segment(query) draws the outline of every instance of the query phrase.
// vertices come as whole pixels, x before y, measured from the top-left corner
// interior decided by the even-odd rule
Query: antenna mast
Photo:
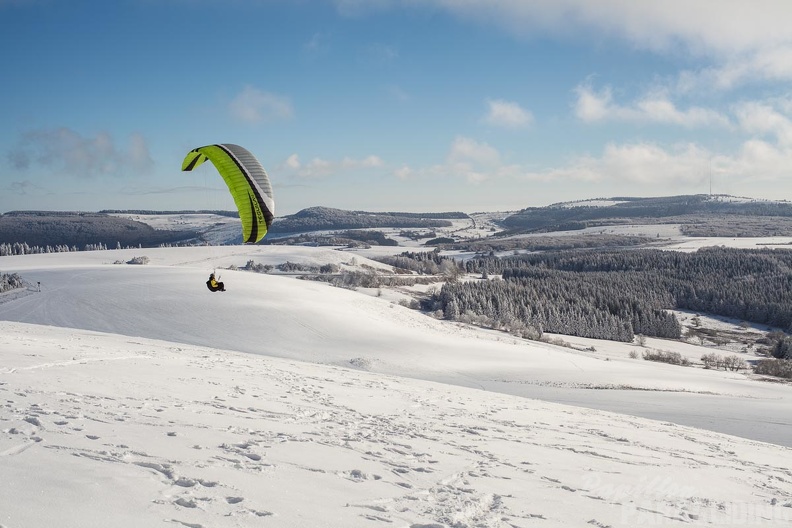
[[[711,157],[709,160],[709,192],[711,198],[712,196],[712,178],[711,161]]]

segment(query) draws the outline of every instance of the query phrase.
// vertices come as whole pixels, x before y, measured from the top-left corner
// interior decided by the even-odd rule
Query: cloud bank
[[[741,0],[667,0],[660,2],[636,2],[632,0],[600,0],[593,2],[586,0],[428,0],[419,4],[411,0],[388,2],[384,0],[340,0],[336,3],[348,13],[354,7],[360,10],[363,5],[373,8],[398,5],[414,7],[418,5],[440,8],[464,18],[498,25],[520,36],[543,35],[548,34],[573,36],[583,31],[595,32],[628,41],[635,47],[663,53],[682,47],[687,52],[703,55],[727,56],[735,53],[770,49],[792,43],[788,22],[792,17],[792,3],[773,0],[758,0],[748,3]]]
[[[494,26],[519,38],[546,37],[577,39],[594,35],[626,42],[631,47],[663,55],[671,54],[692,56],[712,61],[712,65],[700,69],[681,72],[679,88],[707,88],[730,89],[739,84],[760,80],[787,81],[792,80],[792,33],[789,29],[789,22],[792,18],[792,2],[773,0],[696,0],[635,1],[631,0],[466,0],[336,0],[337,9],[342,15],[359,16],[394,8],[433,10],[442,10],[461,19]]]
[[[13,168],[24,171],[34,166],[44,167],[78,177],[89,177],[114,176],[138,172],[148,172],[154,165],[145,138],[139,134],[132,134],[126,147],[117,146],[108,132],[100,132],[94,137],[85,137],[78,132],[66,127],[51,129],[40,129],[27,132],[22,135],[16,147],[8,152],[8,160]]]
[[[691,127],[711,126],[728,127],[730,122],[728,117],[714,110],[695,106],[681,111],[666,93],[658,92],[647,94],[629,105],[620,105],[614,102],[611,87],[606,87],[599,91],[595,90],[592,86],[585,84],[576,87],[577,99],[575,106],[575,115],[584,122],[608,121],[623,121],[646,122],[676,125],[684,127]]]

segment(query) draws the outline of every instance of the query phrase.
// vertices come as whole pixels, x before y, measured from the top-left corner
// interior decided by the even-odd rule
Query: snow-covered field
[[[631,346],[599,341],[574,349],[532,342],[431,318],[379,297],[285,276],[223,269],[247,263],[334,263],[345,267],[380,266],[362,255],[316,247],[226,246],[102,251],[0,258],[0,272],[17,272],[42,289],[0,299],[0,525],[4,528],[51,526],[355,526],[446,527],[705,525],[788,525],[792,520],[791,386],[758,381],[744,374],[673,366],[629,358]],[[229,291],[211,294],[203,281],[217,267]],[[139,256],[149,257],[148,265],[115,264]]]
[[[6,527],[275,526],[298,527],[450,527],[704,525],[784,525],[792,520],[789,449],[670,424],[446,385],[336,367],[138,338],[17,323],[2,323],[3,364],[0,451],[0,523]]]

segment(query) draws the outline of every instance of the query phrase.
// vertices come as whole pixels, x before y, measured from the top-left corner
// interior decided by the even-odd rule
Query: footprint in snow
[[[191,499],[180,498],[176,500],[175,499],[174,503],[180,506],[187,508],[197,508],[197,504]]]
[[[41,421],[36,417],[34,416],[29,416],[25,418],[24,417],[24,421],[38,427],[42,427]]]
[[[188,528],[204,528],[204,526],[200,524],[196,523],[191,523],[180,521],[172,518],[171,522],[180,524]],[[0,528],[2,528],[2,526],[0,526]]]

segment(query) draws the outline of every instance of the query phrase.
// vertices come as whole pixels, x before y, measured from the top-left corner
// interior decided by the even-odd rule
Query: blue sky
[[[212,143],[237,143],[254,152],[271,176],[279,216],[315,205],[370,211],[501,211],[588,198],[708,193],[727,194],[763,199],[792,199],[792,2],[765,0],[596,0],[0,0],[0,212],[27,209],[96,211],[103,209],[233,209],[221,179],[209,169],[182,174],[180,164],[188,149]]]

